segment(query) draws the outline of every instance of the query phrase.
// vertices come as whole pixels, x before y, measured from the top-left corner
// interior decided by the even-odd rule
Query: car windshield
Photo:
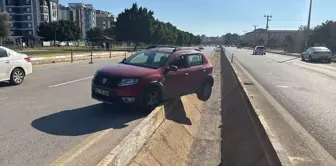
[[[256,49],[265,49],[265,47],[259,46],[260,47],[256,47]]]
[[[149,50],[145,51],[141,51],[134,54],[122,62],[123,64],[127,64],[131,65],[144,67],[149,68],[157,69],[165,65],[167,62],[170,55],[170,53],[160,52],[158,51]]]

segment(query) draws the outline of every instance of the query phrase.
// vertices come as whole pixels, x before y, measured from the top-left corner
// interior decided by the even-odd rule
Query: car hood
[[[99,73],[102,74],[124,77],[140,77],[149,73],[154,72],[157,70],[153,69],[141,67],[131,65],[123,64],[119,63],[119,64],[108,65],[103,67],[99,69]]]

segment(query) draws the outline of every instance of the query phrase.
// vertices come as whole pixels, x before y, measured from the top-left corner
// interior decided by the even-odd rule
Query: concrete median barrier
[[[193,138],[197,131],[200,118],[200,113],[202,105],[197,99],[195,95],[189,95],[177,100],[167,102],[162,106],[156,109],[116,147],[97,165],[102,166],[110,165],[113,166],[138,165],[147,166],[162,165],[186,165],[188,156],[192,143]]]
[[[280,161],[270,141],[251,104],[248,97],[246,95],[242,86],[239,81],[235,72],[232,67],[223,50],[222,49],[221,54],[222,87],[222,134],[222,165],[229,166],[235,165],[236,166],[258,166],[275,165],[273,166],[281,165]]]

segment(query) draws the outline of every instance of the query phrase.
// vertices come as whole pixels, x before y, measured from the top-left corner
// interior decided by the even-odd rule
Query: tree
[[[335,52],[336,50],[336,22],[327,20],[327,21],[315,27],[311,33],[311,34],[309,37],[309,46],[317,45],[320,46],[324,46],[328,47],[331,51]]]
[[[38,28],[37,34],[42,37],[44,37],[44,39],[48,41],[55,40],[55,36],[57,41],[67,41],[78,40],[80,37],[80,30],[78,26],[73,22],[68,20],[58,20],[60,21],[52,22],[41,22]]]
[[[87,31],[86,35],[87,33],[87,40],[92,41],[90,42],[95,42],[100,39],[101,39],[102,35],[103,37],[102,30],[100,28],[96,27],[92,29],[91,29],[88,31]]]
[[[118,16],[116,24],[116,28],[117,40],[122,41],[127,41],[135,43],[135,50],[139,44],[140,43],[150,43],[150,40],[154,31],[153,26],[154,21],[155,21],[153,16],[154,12],[145,8],[140,7],[140,9],[136,3],[134,3],[130,9],[126,9],[121,13]]]
[[[10,34],[10,28],[9,17],[7,13],[0,13],[0,38],[3,39],[7,38]]]
[[[60,20],[56,22],[54,22],[56,29],[56,39],[59,41],[67,41],[78,40],[80,37],[80,30],[78,26],[72,21],[66,20]]]

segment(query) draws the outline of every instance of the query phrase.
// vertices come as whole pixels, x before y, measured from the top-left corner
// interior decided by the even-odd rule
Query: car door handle
[[[185,72],[185,76],[188,76],[190,74],[186,73]]]
[[[5,63],[10,63],[10,61],[6,61]]]

